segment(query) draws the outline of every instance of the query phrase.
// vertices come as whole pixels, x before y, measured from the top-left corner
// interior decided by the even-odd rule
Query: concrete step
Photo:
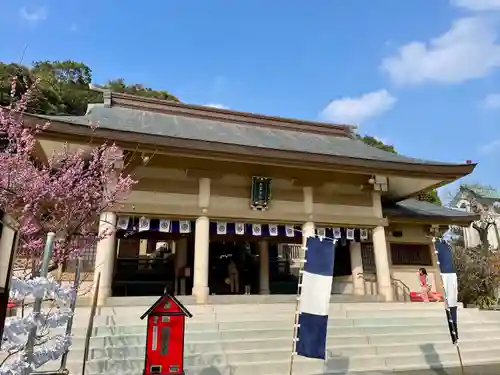
[[[333,318],[328,321],[330,329],[348,328],[352,329],[361,328],[381,327],[388,330],[392,327],[405,327],[403,332],[412,327],[424,327],[440,326],[447,323],[444,315],[440,317],[431,317],[422,319],[412,318],[377,318],[355,319],[339,319]],[[186,330],[187,334],[209,332],[217,331],[223,333],[229,331],[284,330],[289,330],[293,328],[293,318],[285,320],[275,321],[241,322],[242,321],[227,322],[209,322],[205,323],[201,322],[197,323],[193,322],[186,325]],[[146,324],[133,321],[128,326],[124,325],[115,326],[111,325],[93,327],[93,333],[94,336],[130,334],[135,334],[145,332],[146,328]],[[460,318],[459,323],[460,327],[471,325],[476,326],[483,324],[487,324],[492,327],[496,327],[500,328],[500,321],[491,321],[479,322],[473,318],[465,319]],[[73,332],[76,336],[85,335],[87,329],[83,327],[75,326]]]
[[[230,363],[256,362],[286,359],[290,356],[290,350],[291,340],[275,339],[266,341],[246,341],[228,341],[216,343],[206,343],[186,344],[185,349],[186,364],[190,365],[190,358],[205,354],[225,356],[226,360]],[[426,355],[432,355],[447,351],[451,344],[449,337],[441,337],[437,340],[430,341],[423,337],[417,337],[413,342],[401,343],[370,344],[365,336],[356,343],[350,340],[329,340],[327,347],[330,354],[336,356],[344,356],[348,357],[378,355],[383,356],[399,354],[409,354],[421,352]],[[111,360],[132,358],[145,356],[145,345],[92,349],[89,354],[89,360],[98,360],[111,359]],[[461,339],[460,347],[462,351],[473,350],[479,346],[500,348],[500,338],[483,339],[478,337],[474,340],[467,339]],[[79,349],[73,348],[69,358],[83,358],[83,348]]]
[[[187,325],[195,324],[203,322],[228,322],[237,321],[241,322],[272,321],[279,321],[294,320],[295,310],[287,310],[270,313],[264,312],[254,313],[250,312],[220,313],[207,313],[196,315],[191,319],[186,320]],[[437,318],[441,318],[445,316],[444,309],[418,310],[409,310],[400,309],[396,310],[381,311],[379,310],[371,311],[362,311],[356,310],[352,311],[336,310],[330,311],[329,317],[339,319],[362,319],[373,318],[380,319],[401,318],[401,317],[414,319],[432,317]],[[141,320],[139,315],[97,315],[94,319],[94,326],[111,326],[126,325],[133,321],[137,325],[142,324],[147,325],[147,319]],[[75,327],[87,327],[89,318],[87,315],[79,315],[78,310],[75,315],[74,324]],[[473,312],[461,309],[459,315],[461,320],[478,319],[478,315]],[[493,320],[494,321],[500,321],[500,312],[496,314],[480,315],[481,321]]]
[[[417,321],[412,325],[379,325],[350,327],[344,326],[336,326],[330,323],[328,336],[335,337],[390,334],[403,336],[421,333],[428,334],[439,332],[447,332],[446,322],[441,321],[437,324],[425,321]],[[270,338],[291,337],[293,328],[291,323],[288,327],[275,327],[263,328],[259,326],[256,328],[220,330],[219,329],[194,331],[186,331],[186,342],[205,341],[227,339],[225,340],[252,339],[256,339],[265,340]],[[110,337],[115,337],[119,340],[125,339],[131,336],[146,336],[146,326],[140,326],[99,327],[94,329],[94,334],[92,339],[106,339]],[[498,332],[500,329],[500,324],[490,323],[484,323],[479,325],[475,323],[460,323],[459,328],[459,333],[478,332]],[[76,329],[72,331],[76,341],[80,337],[85,337],[86,330]],[[63,331],[63,329],[55,329],[51,332],[55,334]]]
[[[355,336],[351,335],[341,336],[330,333],[328,336],[328,343],[335,345],[355,346],[356,345],[377,345],[400,344],[404,345],[416,342],[446,343],[450,341],[449,333],[445,328],[427,333],[418,333],[401,335],[396,333],[390,334],[360,335]],[[291,344],[291,335],[269,338],[265,339],[253,338],[223,339],[214,337],[213,340],[203,340],[197,341],[187,339],[185,346],[185,351],[192,353],[197,350],[202,353],[227,348],[235,351],[239,350],[272,349],[279,347],[285,347]],[[90,348],[97,350],[141,346],[144,347],[146,342],[146,335],[125,335],[123,336],[95,337],[91,338]],[[470,332],[463,332],[461,335],[461,341],[465,343],[482,339],[487,340],[492,340],[500,338],[500,329],[495,330],[477,330]],[[84,337],[73,337],[73,343],[72,350],[83,350],[85,341]]]
[[[437,366],[456,364],[456,352],[450,341],[443,304],[439,303],[420,304],[359,302],[360,303],[339,302],[330,304],[330,313],[328,339],[328,358],[325,368],[323,362],[296,357],[294,374],[308,375],[328,373],[335,374],[365,370],[390,370],[404,368],[425,368],[432,364]],[[289,368],[294,314],[296,306],[286,295],[279,303],[267,303],[265,299],[254,299],[260,301],[252,304],[243,298],[236,304],[225,303],[214,305],[187,305],[195,317],[187,320],[185,352],[189,375],[274,375],[288,373]],[[146,321],[139,318],[150,305],[137,306],[127,305],[115,300],[115,304],[99,308],[95,318],[87,375],[113,374],[142,375],[144,363],[144,352],[146,337]],[[459,308],[459,329],[463,354],[469,361],[499,361],[500,345],[500,311],[484,314],[476,309]],[[78,307],[76,313],[73,334],[73,346],[69,356],[69,365],[71,373],[79,373],[81,368],[86,331],[90,309],[86,307]],[[51,331],[55,334],[63,329]]]
[[[368,304],[330,304],[329,313],[330,317],[365,317],[369,315],[382,316],[412,315],[420,313],[425,314],[438,314],[444,310],[443,305],[435,303],[425,304],[377,303],[372,303]],[[284,304],[272,305],[227,305],[217,306],[213,305],[195,306],[188,306],[193,315],[195,320],[207,320],[215,318],[224,320],[227,319],[241,318],[242,316],[251,317],[255,320],[259,320],[263,317],[268,317],[291,314],[294,314],[296,310],[296,304]],[[106,307],[98,308],[96,312],[96,319],[114,319],[117,321],[121,319],[135,319],[139,320],[148,307],[146,306],[130,306],[126,307]],[[87,323],[90,315],[90,309],[86,308],[77,308],[75,312],[75,320]],[[477,309],[460,309],[460,313],[465,316],[477,312]],[[500,316],[500,312],[494,312],[491,314],[485,316]],[[30,313],[30,308],[25,308],[25,314]]]
[[[267,311],[268,313],[272,313],[276,311],[295,311],[296,307],[295,301],[292,303],[260,304],[245,304],[237,303],[217,305],[202,305],[190,304],[186,306],[194,316],[206,313],[217,313],[221,314],[228,313],[250,313]],[[330,303],[330,311],[366,311],[411,310],[425,310],[444,309],[443,303],[409,303],[394,302],[390,303]],[[136,315],[141,316],[151,305],[135,305],[127,302],[130,297],[125,297],[122,305],[97,307],[96,315]],[[91,311],[89,307],[78,307],[76,310],[82,314],[87,314]]]
[[[245,304],[249,305],[262,304],[271,304],[292,303],[297,299],[294,293],[289,295],[212,295],[208,297],[208,302],[202,305],[198,305],[194,296],[175,296],[185,305],[193,306],[216,305],[222,305]],[[142,306],[146,307],[150,306],[156,302],[160,296],[143,296],[141,297],[111,297],[106,300],[105,307],[135,306]],[[380,297],[372,295],[360,296],[333,294],[330,299],[332,303],[378,303],[383,301]],[[77,303],[77,307],[84,308],[89,308],[92,303],[92,298],[84,295],[78,298]],[[31,302],[27,298],[27,302]]]
[[[398,369],[400,367],[413,367],[426,368],[430,367],[457,364],[458,360],[455,347],[449,344],[447,349],[437,353],[432,344],[424,344],[416,349],[416,352],[407,354],[369,355],[353,355],[348,357],[331,350],[328,351],[328,358],[326,362],[299,357],[294,357],[294,373],[303,375],[310,374],[339,373],[350,371],[358,371]],[[262,358],[254,352],[248,352],[242,356],[244,362],[230,361],[239,359],[241,357],[229,357],[225,354],[217,353],[209,353],[186,356],[186,366],[188,373],[197,375],[214,373],[238,375],[260,375],[283,374],[289,372],[290,360],[290,351],[283,351],[280,359],[266,360],[258,360]],[[131,357],[121,360],[92,360],[87,363],[87,374],[122,373],[138,374],[143,370],[144,362],[144,356],[139,357]],[[497,360],[500,347],[476,348],[470,349],[462,349],[463,360],[470,364],[480,361],[493,361]],[[81,368],[81,363],[77,361],[68,361],[68,369],[72,372],[76,372]]]
[[[289,295],[212,295],[208,296],[208,301],[205,305],[212,305],[219,306],[241,304],[252,305],[267,304],[265,305],[287,304],[296,302],[296,294]],[[130,306],[150,306],[156,302],[159,297],[143,296],[145,297],[111,297],[107,299],[105,306],[109,307]],[[370,295],[362,296],[346,295],[338,294],[333,294],[330,298],[331,303],[378,303],[382,300],[377,296]],[[197,306],[196,300],[194,296],[176,296],[177,299],[186,306]]]

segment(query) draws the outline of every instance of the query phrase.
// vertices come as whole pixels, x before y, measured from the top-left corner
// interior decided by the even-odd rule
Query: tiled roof
[[[85,116],[42,116],[51,120],[86,126],[93,122],[98,122],[101,128],[173,138],[215,142],[232,145],[249,146],[258,148],[307,153],[331,156],[340,156],[360,159],[411,164],[420,164],[442,166],[453,166],[453,163],[444,163],[407,157],[387,152],[365,144],[361,141],[352,138],[321,134],[316,134],[291,130],[279,129],[240,123],[212,120],[193,117],[139,110],[120,107],[105,107],[101,105],[93,105]]]
[[[385,216],[396,218],[398,217],[405,218],[453,219],[464,220],[464,221],[477,219],[477,215],[474,215],[467,212],[449,208],[423,201],[419,201],[415,199],[407,199],[388,206],[384,206],[383,211]]]
[[[500,200],[500,191],[491,187],[487,187],[476,185],[468,185],[467,184],[466,189],[468,189],[481,198],[487,199]]]

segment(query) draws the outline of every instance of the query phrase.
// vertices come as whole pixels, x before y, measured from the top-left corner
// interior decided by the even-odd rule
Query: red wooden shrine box
[[[147,334],[144,375],[157,375],[184,374],[184,347],[185,321],[186,317],[192,318],[192,314],[173,296],[166,294],[160,298],[142,315],[141,319],[147,318]]]

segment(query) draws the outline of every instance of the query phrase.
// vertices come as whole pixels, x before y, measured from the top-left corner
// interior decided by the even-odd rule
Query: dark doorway
[[[215,240],[210,242],[209,259],[210,268],[209,271],[209,286],[211,294],[221,295],[230,294],[258,293],[259,284],[259,260],[257,250],[257,244],[253,242],[229,240]]]
[[[158,296],[163,294],[166,290],[173,294],[175,287],[175,280],[176,276],[174,247],[172,243],[180,235],[176,234],[156,232],[142,232],[129,235],[117,232],[117,256],[114,268],[113,283],[112,288],[113,296]]]
[[[301,244],[274,244],[270,245],[270,288],[272,294],[297,294],[299,272],[302,265],[298,261],[300,258],[300,252]],[[335,246],[335,254],[333,276],[348,276],[352,274],[351,267],[349,241],[344,239],[340,239]]]
[[[270,290],[271,294],[297,294],[298,280],[300,265],[296,260],[300,258],[301,244],[284,244],[274,243],[269,247],[270,267]]]
[[[350,253],[350,240],[341,239],[336,243],[334,265],[333,276],[348,276],[352,274],[351,266]]]

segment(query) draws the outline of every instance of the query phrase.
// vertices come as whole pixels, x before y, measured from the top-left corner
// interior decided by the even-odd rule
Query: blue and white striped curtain
[[[297,355],[319,359],[325,359],[328,323],[335,254],[335,247],[334,245],[337,240],[331,240],[314,237],[308,237],[306,244],[305,262],[303,272],[301,288],[296,349]]]
[[[446,312],[451,339],[454,344],[458,342],[458,324],[457,317],[458,295],[458,283],[457,276],[453,260],[452,250],[449,244],[442,240],[436,240],[435,245],[435,250],[437,254],[445,295],[446,305]]]
[[[210,224],[210,235],[249,235],[267,237],[271,237],[276,236],[294,238],[298,239],[302,237],[301,226],[292,224],[279,224],[251,223],[238,222],[212,221]],[[194,231],[195,225],[195,221],[189,220],[175,220],[141,217],[119,216],[117,224],[117,229],[131,232],[154,231],[169,233],[190,233]],[[334,239],[345,239],[358,242],[368,239],[368,229],[317,227],[316,232],[318,237]]]

